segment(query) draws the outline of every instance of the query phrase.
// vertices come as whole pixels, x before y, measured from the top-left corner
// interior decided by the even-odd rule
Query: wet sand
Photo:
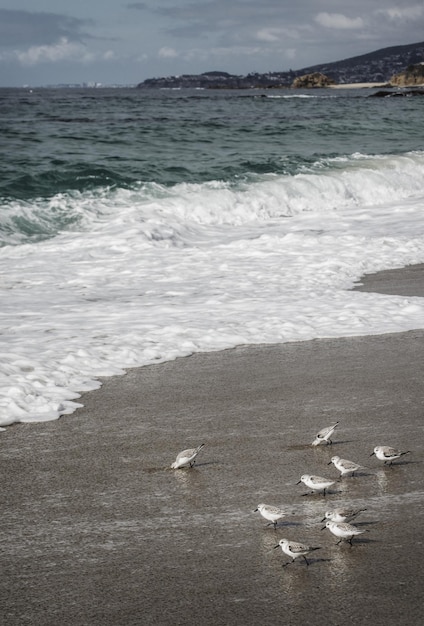
[[[364,276],[355,288],[357,290],[392,295],[424,297],[424,264],[418,264],[409,266],[404,268],[382,271],[376,274]]]
[[[405,333],[249,347],[197,355],[164,364],[130,370],[125,376],[105,379],[100,390],[83,395],[84,408],[57,421],[43,424],[14,426],[1,433],[2,511],[1,534],[0,620],[4,625],[77,626],[151,625],[300,625],[382,624],[421,623],[424,597],[423,467],[424,445],[423,393],[424,329]],[[320,524],[325,510],[343,503],[366,508],[357,525],[366,532],[349,544],[335,545],[336,539]],[[423,265],[365,278],[360,289],[400,294],[408,283],[408,295],[424,295]],[[338,472],[328,462],[334,453],[364,465],[357,477],[340,479],[328,495],[303,495],[308,489],[296,483],[304,472],[337,478]],[[322,547],[310,555],[310,566],[301,561],[282,568],[289,559],[274,545],[283,537]],[[206,443],[193,470],[169,470],[178,450]],[[375,445],[393,445],[412,452],[389,468],[370,455]],[[283,506],[288,513],[275,530],[254,510],[260,501]],[[339,419],[332,446],[309,446],[317,430]]]

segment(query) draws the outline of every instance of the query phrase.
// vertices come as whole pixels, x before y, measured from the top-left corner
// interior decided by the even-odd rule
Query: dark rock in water
[[[418,90],[413,89],[405,91],[379,91],[372,94],[367,97],[377,97],[381,98],[386,97],[405,97],[420,96],[424,96],[424,89]]]

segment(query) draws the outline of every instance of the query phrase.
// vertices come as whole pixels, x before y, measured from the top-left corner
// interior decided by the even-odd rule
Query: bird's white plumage
[[[410,451],[404,451],[404,452],[390,446],[376,446],[373,451],[373,452],[370,456],[374,455],[380,460],[384,461],[384,464],[388,462],[391,464],[395,460],[406,454],[410,453]]]
[[[331,520],[327,520],[325,527],[333,534],[337,537],[339,537],[340,541],[345,540],[351,543],[354,536],[356,536],[365,532],[364,530],[359,529],[355,526],[349,523],[345,522],[336,522]]]
[[[305,544],[288,540],[284,538],[279,541],[275,548],[281,547],[282,551],[286,554],[291,557],[293,563],[298,557],[303,557],[307,565],[309,565],[306,555],[313,551],[320,549],[320,547],[309,546]]]
[[[332,444],[331,437],[339,423],[338,421],[330,426],[325,427],[319,431],[316,435],[314,440],[312,443],[313,446],[316,446],[322,443]]]
[[[259,511],[262,516],[266,519],[274,524],[275,528],[277,524],[277,521],[283,517],[285,513],[281,508],[271,505],[260,503],[257,507],[254,512]]]
[[[303,474],[298,482],[298,483],[303,482],[306,486],[315,491],[321,491],[325,492],[328,488],[335,484],[335,481],[330,479],[315,475]]]
[[[184,450],[178,454],[175,461],[171,466],[172,469],[179,469],[185,467],[193,467],[195,461],[198,454],[205,444],[202,444],[196,448],[188,449]]]
[[[350,474],[355,474],[353,473],[362,467],[358,464],[349,460],[340,458],[339,456],[333,456],[329,464],[333,464],[342,476]]]
[[[325,516],[322,521],[328,520],[336,522],[349,522],[356,518],[360,513],[366,510],[365,508],[361,509],[357,509],[344,507],[340,507],[335,509],[331,510],[325,512]]]

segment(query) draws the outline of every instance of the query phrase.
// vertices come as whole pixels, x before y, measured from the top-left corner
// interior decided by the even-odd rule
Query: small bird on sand
[[[290,541],[284,538],[279,541],[279,543],[273,548],[275,549],[281,547],[282,551],[293,559],[293,560],[282,565],[284,567],[294,562],[298,557],[303,557],[305,561],[307,566],[309,566],[309,562],[306,558],[306,555],[313,551],[320,549],[320,547],[312,547],[301,543]]]
[[[281,508],[271,505],[260,503],[254,511],[255,512],[259,511],[262,516],[273,524],[274,528],[276,528],[278,520],[284,517],[285,513]]]
[[[356,471],[362,467],[358,464],[349,460],[340,458],[339,456],[333,456],[328,464],[328,465],[333,464],[340,473],[342,477],[349,474],[353,476],[355,471]]]
[[[175,461],[171,466],[172,469],[179,469],[184,467],[188,467],[192,468],[194,466],[196,458],[198,454],[205,444],[203,443],[196,448],[188,449],[183,451],[178,454]]]
[[[374,450],[370,456],[374,455],[380,460],[384,461],[385,464],[389,463],[389,465],[392,465],[393,461],[397,459],[406,454],[410,453],[412,451],[406,451],[404,452],[389,446],[375,446]]]
[[[320,521],[323,522],[327,520],[337,522],[349,522],[358,516],[362,512],[367,510],[365,508],[361,509],[345,508],[341,507],[325,512],[325,517]]]
[[[336,545],[345,540],[352,545],[352,540],[354,536],[367,532],[364,530],[360,530],[355,526],[346,522],[337,522],[328,520],[322,530],[326,528],[332,532],[335,536],[340,538]]]
[[[331,437],[339,423],[338,421],[330,426],[328,426],[322,429],[317,433],[313,442],[312,443],[313,446],[316,446],[320,444],[325,442],[327,445],[332,443]]]
[[[325,497],[326,491],[329,487],[335,484],[335,481],[322,477],[314,475],[302,475],[300,479],[297,483],[298,485],[302,482],[311,489],[318,492],[322,491]]]

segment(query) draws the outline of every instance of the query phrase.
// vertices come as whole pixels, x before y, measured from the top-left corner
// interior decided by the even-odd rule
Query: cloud
[[[70,42],[64,37],[52,45],[32,46],[25,50],[15,50],[1,53],[0,60],[11,60],[18,61],[21,65],[28,66],[33,66],[42,63],[55,63],[69,60],[83,62],[88,62],[93,60],[94,56],[88,52],[85,46],[76,42]]]
[[[297,39],[299,35],[296,30],[290,30],[285,28],[271,27],[265,27],[257,31],[256,35],[256,39],[260,41],[272,43],[275,42],[281,42],[285,38]]]
[[[397,7],[393,7],[385,9],[380,10],[379,13],[386,15],[389,19],[394,20],[401,20],[403,21],[414,20],[424,16],[424,4],[415,5],[403,8]]]
[[[333,14],[322,12],[315,17],[315,21],[322,26],[327,28],[338,29],[355,29],[362,28],[364,25],[363,19],[359,17],[355,18],[350,18],[342,14],[333,13]]]
[[[112,50],[106,50],[102,55],[102,59],[106,61],[115,60],[117,57],[116,53]]]
[[[226,34],[228,38],[234,40],[239,33],[245,32],[249,38],[255,30],[270,24],[286,24],[289,13],[293,17],[293,11],[278,0],[264,0],[260,3],[255,0],[207,0],[204,1],[194,0],[178,1],[174,0],[170,3],[162,4],[156,1],[149,6],[145,3],[134,2],[126,6],[133,8],[145,9],[164,19],[164,32],[172,36],[184,38],[200,38],[206,34],[219,37]]]
[[[179,56],[177,51],[175,49],[168,47],[163,47],[158,51],[158,56],[161,58],[175,58]]]
[[[92,36],[84,31],[85,26],[93,24],[92,20],[80,19],[54,13],[4,10],[0,8],[0,62],[13,62],[25,67],[32,67],[43,64],[58,64],[62,62],[72,62],[82,64],[92,63],[96,61],[105,62],[117,59],[116,52],[109,49],[103,51],[91,52],[84,41],[88,40],[92,42],[101,38]]]

